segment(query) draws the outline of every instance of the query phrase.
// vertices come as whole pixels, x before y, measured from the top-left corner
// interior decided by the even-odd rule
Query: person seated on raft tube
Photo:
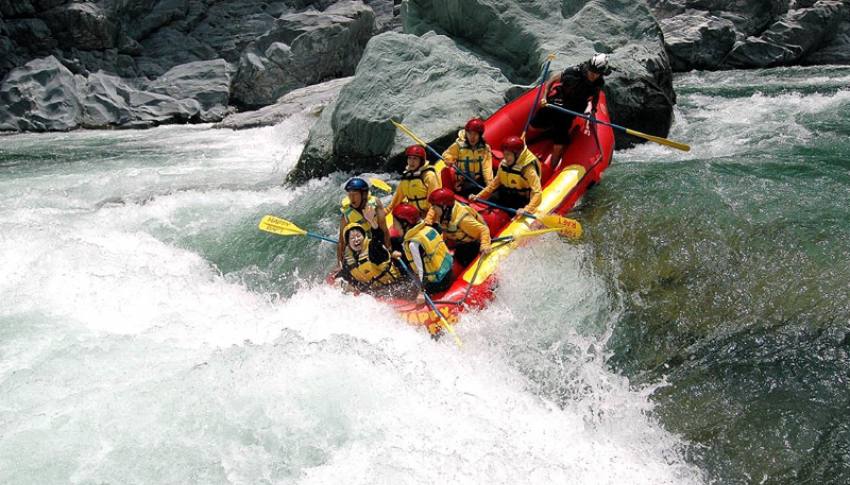
[[[436,223],[441,230],[444,240],[454,241],[454,258],[464,267],[470,264],[480,253],[487,254],[491,251],[491,240],[489,228],[483,218],[476,210],[469,206],[456,201],[453,193],[445,188],[435,190],[429,197],[430,208],[424,220],[425,224],[432,225]]]
[[[463,172],[477,182],[481,186],[478,187],[462,174],[457,173],[458,184],[461,188],[455,191],[460,195],[466,197],[490,183],[493,178],[491,149],[484,139],[485,123],[479,118],[473,118],[468,121],[463,129],[458,131],[458,138],[442,155],[447,165]]]
[[[418,209],[410,204],[401,204],[393,209],[394,220],[403,235],[403,244],[404,256],[412,270],[419,278],[428,294],[433,294],[446,290],[451,286],[453,279],[452,268],[453,258],[439,232],[432,227],[420,221],[420,214]],[[392,255],[397,258],[403,256],[396,250]]]
[[[392,294],[410,296],[414,293],[415,287],[411,286],[391,259],[390,253],[379,239],[372,239],[368,237],[367,229],[363,225],[356,223],[350,223],[344,228],[342,238],[345,246],[342,269],[337,276],[343,278],[355,292],[366,292],[371,294],[387,296]]]
[[[502,143],[503,157],[495,178],[482,190],[478,194],[470,196],[470,200],[487,199],[506,207],[517,209],[518,214],[532,214],[540,204],[542,196],[540,176],[540,163],[536,156],[527,148],[522,140],[516,136],[510,136]]]
[[[344,234],[344,228],[353,223],[362,225],[366,232],[366,237],[382,242],[386,247],[390,247],[390,234],[386,222],[386,212],[380,200],[374,196],[369,194],[369,184],[362,178],[354,177],[347,181],[344,188],[348,195],[342,199],[340,211],[342,215],[340,223],[337,252],[337,262],[341,268],[345,249]]]
[[[406,167],[402,174],[401,180],[387,209],[391,211],[400,204],[406,202],[416,207],[420,213],[420,218],[425,215],[430,205],[427,199],[431,192],[442,186],[432,165],[427,161],[425,149],[422,145],[411,145],[405,151],[407,158]]]
[[[568,109],[595,117],[599,96],[604,86],[604,76],[614,71],[609,65],[609,60],[606,54],[597,53],[591,59],[575,66],[567,67],[563,72],[554,74],[545,84],[541,103],[531,121],[531,126],[538,129],[547,130],[548,136],[554,141],[551,158],[552,170],[557,170],[565,147],[570,141],[569,131],[575,116],[552,109],[543,108],[544,103],[556,104]],[[585,129],[589,130],[589,123]]]

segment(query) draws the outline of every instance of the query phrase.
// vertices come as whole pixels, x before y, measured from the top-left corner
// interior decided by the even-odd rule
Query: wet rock
[[[424,138],[430,140],[453,133],[471,116],[490,114],[505,103],[504,93],[511,85],[501,72],[460,47],[448,37],[431,33],[418,36],[388,32],[372,38],[368,45],[353,80],[342,89],[335,103],[327,107],[310,133],[306,147],[291,178],[298,180],[329,173],[336,170],[364,170],[387,167],[393,155],[400,153],[410,141],[387,121],[392,118],[402,121]]]
[[[238,129],[243,129],[275,125],[297,113],[310,113],[318,117],[327,106],[334,101],[343,87],[351,81],[352,77],[346,77],[294,90],[281,97],[275,104],[254,111],[231,114],[214,126],[215,128]]]
[[[765,32],[756,37],[750,37],[735,44],[727,59],[729,65],[737,67],[763,67],[794,64],[835,36],[842,19],[846,17],[850,11],[850,5],[841,0],[820,0],[810,8],[803,8],[791,10],[768,28]]]
[[[660,21],[672,69],[678,72],[694,69],[704,69],[711,70],[720,68],[726,55],[731,51],[736,39],[736,32],[731,21],[713,16],[682,14]]]
[[[841,23],[838,28],[835,36],[828,44],[804,58],[802,63],[809,64],[850,64],[850,18]]]
[[[282,95],[292,90],[328,79],[352,74],[373,31],[375,24],[374,14],[370,8],[359,1],[337,3],[323,12],[313,11],[286,15],[277,20],[273,29],[261,37],[245,51],[240,60],[238,70],[234,80],[233,98],[236,103],[250,107],[264,106],[272,103]]]
[[[230,68],[227,62],[221,58],[216,60],[187,63],[173,68],[146,86],[146,91],[165,95],[178,100],[191,99],[197,101],[200,107],[200,119],[204,121],[220,121],[226,113],[230,94]]]
[[[50,57],[30,61],[25,66],[12,70],[0,86],[0,130],[21,131],[63,131],[77,128],[82,112],[82,106],[79,93],[79,84],[84,81],[72,73],[54,57]]]

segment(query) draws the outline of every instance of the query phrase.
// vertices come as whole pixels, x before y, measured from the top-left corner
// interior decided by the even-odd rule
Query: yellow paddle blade
[[[271,233],[283,236],[306,235],[307,231],[286,220],[270,215],[266,215],[261,220],[258,226],[260,230]]]
[[[560,216],[555,214],[549,214],[538,218],[543,224],[549,228],[559,230],[561,235],[574,239],[579,239],[583,233],[583,229],[581,225],[577,220]]]
[[[449,334],[453,337],[456,344],[459,348],[462,347],[462,342],[456,333],[453,327],[442,314],[442,312],[439,313],[441,320],[441,326],[446,329]]]
[[[374,187],[382,191],[389,193],[393,193],[392,187],[382,180],[377,178],[370,178],[369,181]]]
[[[674,141],[664,138],[651,135],[627,128],[625,133],[635,136],[660,144],[674,148],[683,151],[690,151],[690,146],[686,144]]]
[[[423,146],[426,146],[426,143],[403,124],[392,119],[389,121],[397,128],[403,132],[407,135],[416,143]]]

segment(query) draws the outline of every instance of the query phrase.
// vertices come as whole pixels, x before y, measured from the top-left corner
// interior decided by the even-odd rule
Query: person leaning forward
[[[454,258],[464,267],[468,265],[481,253],[486,254],[491,251],[491,238],[489,228],[483,218],[476,210],[469,206],[456,201],[453,193],[449,189],[442,188],[434,191],[430,196],[431,207],[424,220],[424,224],[431,225],[437,224],[441,230],[444,240],[454,241]]]
[[[496,175],[492,181],[482,190],[478,194],[470,196],[470,200],[487,199],[504,206],[515,209],[521,214],[532,214],[540,204],[542,197],[539,160],[525,145],[523,141],[517,136],[510,136],[502,143],[503,157]]]
[[[452,265],[453,258],[440,234],[437,230],[421,221],[418,210],[412,204],[401,204],[393,209],[394,220],[403,235],[403,245],[404,257],[423,284],[425,291],[429,294],[439,293],[449,288],[453,281]],[[403,256],[398,252],[394,252],[393,257],[399,257]]]
[[[567,67],[563,72],[554,74],[546,83],[543,90],[544,95],[541,101],[541,106],[536,112],[530,123],[532,127],[548,131],[547,135],[554,141],[551,162],[553,170],[557,170],[565,146],[570,142],[570,129],[574,119],[573,115],[542,107],[549,102],[577,112],[583,112],[588,115],[595,116],[600,94],[604,86],[604,76],[612,72],[607,54],[595,54],[592,58],[578,65]]]

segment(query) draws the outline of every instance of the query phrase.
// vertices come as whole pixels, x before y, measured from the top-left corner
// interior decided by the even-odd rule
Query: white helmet
[[[588,69],[593,72],[601,74],[608,74],[612,71],[609,65],[609,59],[607,54],[601,53],[596,53],[587,63]]]

